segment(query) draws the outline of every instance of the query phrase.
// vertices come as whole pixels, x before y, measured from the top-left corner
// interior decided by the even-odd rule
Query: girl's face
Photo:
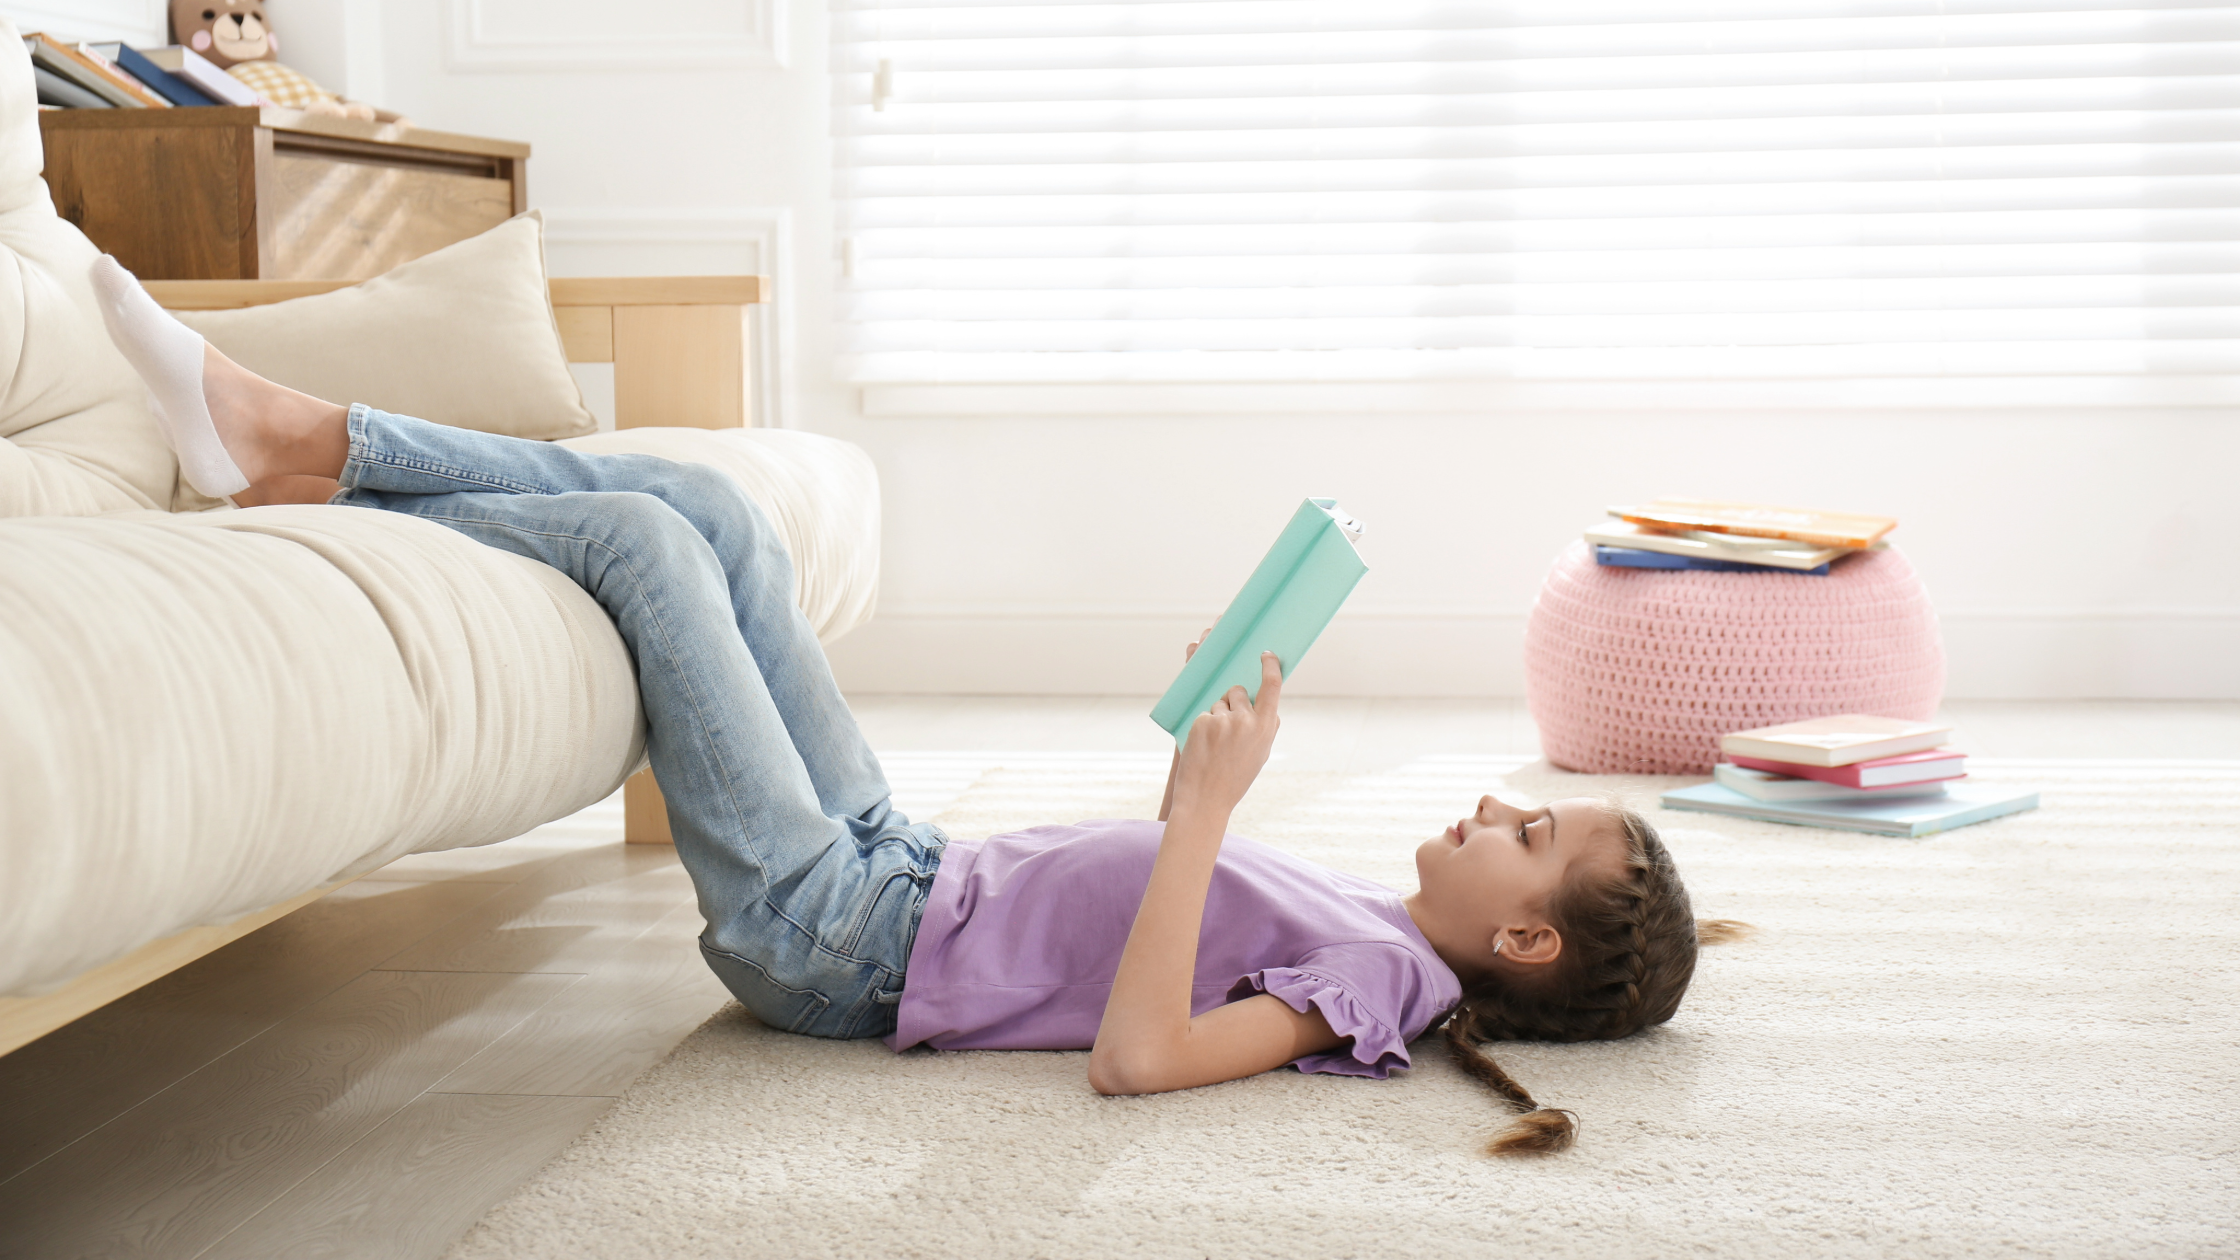
[[[1493,964],[1492,942],[1506,937],[1505,950],[1512,956],[1532,952],[1531,930],[1535,924],[1545,927],[1547,905],[1581,863],[1607,863],[1615,870],[1621,851],[1622,830],[1598,801],[1587,797],[1561,800],[1537,809],[1524,809],[1489,795],[1480,799],[1475,810],[1415,852],[1421,900],[1435,919],[1452,926]]]

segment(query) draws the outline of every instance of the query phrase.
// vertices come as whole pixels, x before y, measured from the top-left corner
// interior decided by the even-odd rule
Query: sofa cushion
[[[336,403],[359,402],[457,427],[543,440],[590,434],[598,428],[570,371],[550,302],[543,253],[541,216],[532,211],[346,289],[253,308],[175,313],[228,357],[270,380]]]
[[[631,660],[601,608],[559,572],[416,517],[323,504],[187,514],[135,511],[88,519],[0,519],[0,919],[0,995],[28,994],[195,924],[225,921],[404,854],[501,841],[605,796],[642,763],[642,727]],[[833,639],[869,617],[877,576],[878,510],[876,476],[864,451],[828,437],[789,431],[638,429],[570,441],[578,449],[651,453],[723,469],[764,509],[795,561],[798,600],[820,638]]]
[[[631,661],[601,608],[559,572],[417,518],[365,509],[317,506],[0,521],[0,687],[8,709],[0,728],[0,993],[30,993],[186,927],[227,920],[414,851],[496,842],[603,798],[641,759],[642,735]]]
[[[90,513],[169,506],[177,483],[177,466],[154,424],[140,379],[107,338],[86,274],[97,252],[76,227],[56,215],[40,173],[43,155],[30,63],[14,26],[0,18],[0,516]]]

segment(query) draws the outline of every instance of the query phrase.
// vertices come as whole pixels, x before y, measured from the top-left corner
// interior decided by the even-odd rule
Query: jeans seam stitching
[[[869,897],[865,898],[853,916],[845,938],[845,956],[856,962],[885,970],[885,964],[877,960],[859,957],[856,953],[870,924],[870,920],[879,903],[898,880],[910,881],[915,886],[915,877],[908,868],[891,871],[879,880],[877,887]]]
[[[552,489],[506,478],[490,476],[438,461],[417,457],[388,453],[373,446],[359,453],[361,461],[388,468],[446,477],[468,485],[501,488],[508,493],[519,495],[553,495]]]

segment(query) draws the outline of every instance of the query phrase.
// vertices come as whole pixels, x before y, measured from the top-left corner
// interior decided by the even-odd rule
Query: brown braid
[[[1550,1154],[1570,1147],[1576,1136],[1576,1118],[1570,1111],[1542,1106],[1480,1047],[1481,1042],[1515,1040],[1568,1042],[1621,1038],[1672,1017],[1692,978],[1699,944],[1729,941],[1748,934],[1749,926],[1726,920],[1697,921],[1672,859],[1653,827],[1636,811],[1613,804],[1608,809],[1623,833],[1626,850],[1620,873],[1614,880],[1587,874],[1558,892],[1548,914],[1565,945],[1549,974],[1530,986],[1495,981],[1468,992],[1447,1017],[1443,1034],[1461,1070],[1490,1088],[1521,1114],[1487,1146],[1490,1154]]]

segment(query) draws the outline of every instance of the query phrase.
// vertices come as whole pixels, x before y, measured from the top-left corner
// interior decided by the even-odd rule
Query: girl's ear
[[[1494,952],[1499,959],[1529,966],[1543,965],[1554,961],[1560,956],[1562,945],[1560,934],[1550,925],[1542,923],[1502,928],[1494,938]]]

